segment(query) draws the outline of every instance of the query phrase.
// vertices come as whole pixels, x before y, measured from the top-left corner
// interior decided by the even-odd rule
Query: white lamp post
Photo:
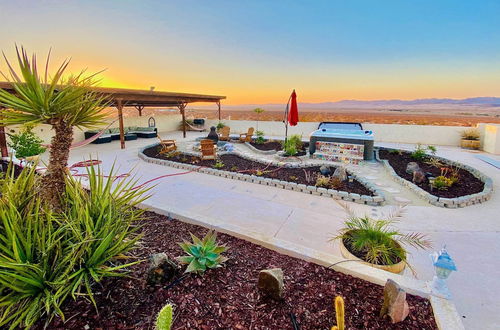
[[[431,289],[432,293],[436,295],[447,299],[451,299],[451,294],[446,284],[446,279],[448,278],[452,271],[456,271],[457,269],[454,262],[447,252],[446,250],[446,246],[443,247],[439,253],[435,252],[431,256],[435,270],[436,275],[435,275],[431,284]]]

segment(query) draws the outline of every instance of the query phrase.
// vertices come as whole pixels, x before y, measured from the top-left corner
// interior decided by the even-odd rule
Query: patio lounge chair
[[[230,132],[230,128],[229,126],[225,126],[220,129],[219,138],[219,140],[224,141],[229,141],[230,137],[229,138]]]
[[[240,142],[250,142],[252,141],[252,137],[254,132],[254,128],[252,127],[250,127],[247,133],[242,133],[239,138]]]
[[[175,140],[169,139],[164,140],[162,139],[158,136],[158,138],[160,142],[161,149],[159,153],[160,154],[168,153],[173,151],[177,150],[177,146],[176,145]]]
[[[200,147],[202,155],[201,158],[202,160],[207,159],[216,159],[216,154],[217,146],[215,145],[213,140],[209,139],[204,139],[200,141]]]

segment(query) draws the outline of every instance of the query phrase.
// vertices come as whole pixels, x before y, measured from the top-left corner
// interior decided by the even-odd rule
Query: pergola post
[[[139,112],[139,116],[142,116],[142,110],[143,110],[145,106],[143,105],[136,105],[135,107],[138,111]]]
[[[8,157],[8,152],[6,139],[5,130],[4,126],[0,126],[0,142],[1,156],[4,157]],[[0,111],[4,109],[3,107],[0,107]],[[0,116],[1,118],[1,113]]]
[[[181,113],[182,117],[182,124],[183,134],[183,138],[186,138],[186,122],[185,113],[185,109],[187,105],[186,101],[181,103],[179,103],[178,107]]]
[[[123,106],[122,99],[117,99],[116,102],[116,107],[118,110],[119,123],[120,137],[121,149],[125,149],[125,141],[124,132],[123,113]]]
[[[218,120],[221,121],[221,105],[220,100],[216,102],[216,103],[218,107]]]

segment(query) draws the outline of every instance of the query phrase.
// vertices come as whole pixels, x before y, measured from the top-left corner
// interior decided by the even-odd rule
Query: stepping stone
[[[395,196],[394,199],[397,203],[403,204],[407,204],[411,203],[411,200],[407,199],[403,197],[397,196]]]
[[[387,187],[388,185],[382,182],[375,182],[375,185],[382,187]]]
[[[401,192],[397,189],[389,187],[383,189],[386,191],[392,193],[397,193]]]
[[[379,178],[376,176],[365,176],[365,179],[374,180]]]

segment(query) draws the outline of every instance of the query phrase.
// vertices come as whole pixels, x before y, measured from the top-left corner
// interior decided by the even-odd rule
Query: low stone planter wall
[[[473,174],[475,177],[484,182],[484,188],[482,192],[455,198],[446,198],[435,196],[424,190],[413,183],[399,176],[390,165],[388,160],[380,159],[379,154],[379,150],[390,150],[390,148],[378,147],[380,148],[375,149],[376,159],[383,163],[384,167],[395,181],[409,188],[431,204],[439,207],[452,208],[459,208],[484,202],[490,199],[493,191],[493,183],[492,179],[473,167],[451,160],[437,156],[433,156],[441,161],[442,163],[466,170]]]
[[[143,151],[159,144],[156,143],[145,147],[139,150],[138,156],[143,160],[150,163],[162,165],[214,175],[222,177],[280,188],[310,194],[348,201],[375,206],[379,206],[384,204],[386,199],[382,191],[372,184],[363,178],[353,173],[347,173],[365,186],[369,190],[373,192],[374,196],[363,195],[313,186],[252,175],[215,169],[160,159],[149,157],[144,154]],[[294,168],[302,168],[311,166],[310,164],[298,163],[285,163],[277,161],[268,161],[266,165],[269,164],[276,166],[284,166]],[[263,163],[261,160],[244,155],[237,152],[219,152],[218,155],[230,154],[234,154],[246,159],[256,161]],[[191,156],[199,156],[199,154],[190,152],[182,152]],[[331,162],[324,164],[332,166]]]
[[[247,142],[243,143],[248,147],[254,152],[266,155],[271,155],[277,153],[277,151],[275,150],[261,150],[256,148],[249,143]]]

